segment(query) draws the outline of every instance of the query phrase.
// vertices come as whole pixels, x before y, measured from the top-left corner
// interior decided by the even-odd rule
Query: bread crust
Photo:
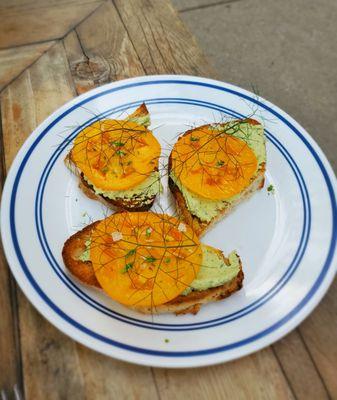
[[[240,261],[240,271],[236,277],[231,281],[220,286],[201,291],[191,291],[187,296],[179,295],[174,299],[164,304],[154,307],[141,307],[137,306],[131,307],[137,311],[146,314],[151,314],[174,313],[178,315],[190,313],[195,314],[199,311],[202,304],[221,300],[229,296],[233,293],[241,289],[244,276],[242,269],[241,260]],[[91,261],[84,261],[79,260],[80,255],[86,250],[85,242],[90,239],[92,229],[100,222],[98,221],[89,225],[80,231],[71,236],[65,243],[62,252],[64,263],[68,270],[82,283],[99,288],[101,287],[95,275]],[[226,265],[228,261],[220,251]]]
[[[245,200],[251,197],[253,193],[262,188],[263,188],[265,179],[265,163],[261,163],[257,174],[250,184],[241,194],[237,199],[226,206],[213,218],[209,221],[203,221],[195,215],[192,214],[189,210],[185,199],[181,191],[170,176],[172,165],[172,152],[170,153],[168,164],[168,186],[175,200],[178,212],[187,224],[190,225],[199,237],[203,236],[211,227],[224,217],[234,210],[236,206]],[[194,130],[188,130],[177,139],[179,140]],[[203,128],[209,125],[204,125],[199,128]]]
[[[145,314],[175,313],[176,315],[189,314],[187,313],[197,314],[203,304],[210,302],[218,301],[230,296],[233,293],[241,289],[243,284],[244,275],[242,270],[241,261],[240,262],[240,271],[234,279],[220,286],[201,291],[191,291],[187,296],[180,295],[167,303],[153,307],[133,307],[138,311]]]
[[[89,225],[80,231],[68,238],[63,247],[62,254],[63,260],[65,265],[70,272],[78,279],[83,283],[100,288],[101,287],[95,276],[91,261],[82,261],[78,259],[86,249],[86,245],[85,244],[87,240],[90,240],[91,234],[92,229],[97,225],[99,221],[97,221]]]

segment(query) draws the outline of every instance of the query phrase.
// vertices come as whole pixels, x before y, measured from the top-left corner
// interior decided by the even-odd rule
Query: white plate
[[[80,96],[62,107],[45,120],[30,136],[18,154],[9,173],[2,198],[1,225],[4,248],[12,271],[21,288],[32,303],[49,321],[72,338],[93,349],[113,357],[140,364],[165,367],[187,367],[213,364],[237,358],[267,346],[293,329],[312,311],[327,290],[336,272],[336,182],[333,172],[321,150],[305,130],[283,111],[265,100],[240,88],[220,82],[202,78],[186,76],[148,76],[108,84]],[[132,311],[114,302],[97,290],[82,286],[66,272],[61,256],[61,250],[65,239],[92,220],[102,218],[106,212],[99,203],[85,197],[77,187],[77,180],[65,167],[63,161],[72,140],[79,130],[96,119],[107,116],[121,117],[145,101],[149,109],[154,130],[164,149],[163,154],[167,154],[175,136],[191,125],[218,121],[223,118],[253,115],[265,124],[267,139],[267,178],[265,187],[208,233],[202,241],[228,252],[236,248],[242,258],[245,277],[243,289],[226,300],[203,307],[196,316],[189,315],[177,317],[173,315],[145,316]],[[163,208],[169,207],[169,198],[166,189],[159,202]],[[275,194],[268,194],[266,189],[271,183],[275,189]]]

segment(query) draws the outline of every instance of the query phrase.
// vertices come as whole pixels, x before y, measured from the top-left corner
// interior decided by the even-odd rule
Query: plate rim
[[[122,86],[128,83],[157,80],[166,80],[170,81],[183,80],[192,84],[196,81],[203,82],[209,85],[215,85],[221,88],[229,88],[237,92],[251,96],[252,93],[237,86],[207,78],[182,75],[153,75],[151,76],[143,76],[114,82],[101,86],[71,100],[57,109],[38,126],[26,140],[16,156],[8,173],[2,196],[1,219],[1,230],[5,253],[12,272],[26,296],[40,312],[45,317],[54,325],[69,336],[85,345],[103,353],[107,355],[107,352],[100,350],[93,344],[85,340],[81,341],[76,333],[70,334],[68,330],[64,329],[55,323],[55,318],[50,315],[39,302],[34,297],[27,286],[23,281],[27,277],[19,277],[20,272],[16,270],[15,262],[10,251],[10,237],[6,238],[4,233],[6,225],[6,215],[4,210],[8,208],[8,197],[10,193],[11,182],[16,175],[17,165],[21,164],[23,156],[26,154],[31,141],[38,136],[37,132],[46,126],[64,111],[69,109],[73,105],[77,104],[82,100],[93,97],[94,94],[101,93],[105,91],[109,88]],[[300,314],[297,314],[297,318],[293,317],[286,323],[280,327],[284,327],[290,325],[284,332],[277,330],[280,334],[270,340],[266,340],[266,344],[259,344],[248,352],[243,350],[243,354],[217,361],[222,362],[242,356],[258,350],[277,340],[289,332],[303,320],[314,309],[328,289],[334,277],[337,266],[335,263],[333,267],[323,279],[322,283],[317,290],[304,306]],[[278,113],[284,118],[286,117],[296,129],[300,129],[301,133],[317,156],[316,160],[321,163],[326,172],[331,184],[332,193],[336,195],[336,179],[333,171],[325,155],[313,138],[291,117],[277,106],[258,96],[258,100],[268,105],[271,110]],[[192,365],[182,365],[180,356],[177,358],[180,362],[178,364],[163,362],[156,364],[152,362],[146,363],[145,360],[137,360],[140,364],[145,365],[179,367],[190,366],[198,366],[216,364],[212,359],[204,363],[200,362],[196,365],[192,362]],[[331,259],[330,268],[337,254],[333,254]],[[130,357],[128,361],[136,363],[138,362]],[[109,354],[116,358],[120,358],[118,356]],[[271,334],[265,337],[271,338]],[[15,259],[18,255],[14,253]]]

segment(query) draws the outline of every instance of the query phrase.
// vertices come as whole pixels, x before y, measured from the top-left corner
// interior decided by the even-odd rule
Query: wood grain
[[[96,2],[99,0],[1,0],[0,7],[0,12],[12,10],[16,11],[21,9],[29,10],[33,10],[43,8],[47,8],[56,6],[60,7],[71,4],[74,5],[81,5],[83,4]]]
[[[115,360],[92,351],[85,347],[78,344],[77,347],[78,355],[83,373],[86,399],[91,400],[91,399],[108,400],[112,399],[125,400],[139,400],[143,399],[150,400],[155,400],[159,399],[151,372],[150,368],[143,367]]]
[[[0,92],[3,88],[3,87],[9,83],[17,77],[20,73],[34,62],[46,51],[56,42],[51,41],[46,43],[36,44],[25,46],[18,48],[0,50]]]
[[[298,400],[312,400],[321,399],[319,400],[329,399],[329,395],[316,367],[306,348],[300,335],[297,330],[292,332],[284,338],[273,345],[273,348],[285,373],[288,380],[289,381]]]
[[[116,10],[110,1],[102,6],[85,21],[65,37],[64,43],[76,89],[79,94],[99,85],[119,79],[143,74],[143,70],[141,65]],[[101,29],[96,29],[98,25]]]
[[[195,370],[195,369],[178,370],[156,369],[154,371],[158,387],[162,400],[166,400],[178,398],[186,400],[213,399],[215,400],[228,399],[245,399],[249,400],[254,399],[265,400],[274,399],[292,399],[294,398],[283,375],[280,370],[270,348],[261,351],[251,356],[232,362],[222,365]]]
[[[100,0],[99,2],[94,2],[79,4],[74,3],[64,4],[60,7],[56,4],[47,7],[13,8],[3,9],[0,14],[0,48],[6,48],[43,41],[48,41],[62,37],[76,25],[87,16],[101,4]]]
[[[0,242],[0,298],[1,312],[0,335],[0,389],[10,392],[16,384],[20,389],[22,385],[21,378],[21,359],[18,326],[18,317],[16,299],[16,286],[13,278],[10,273],[5,257],[2,245]],[[2,143],[2,130],[0,125],[0,197],[1,195],[6,173],[4,159],[4,155]]]
[[[82,23],[78,25],[76,29],[84,54],[90,59],[94,57],[102,60],[102,64],[106,65],[109,70],[108,77],[109,81],[113,81],[144,74],[144,71],[138,57],[122,22],[111,1],[98,9],[92,16]],[[97,29],[98,25],[101,28]]]
[[[323,379],[331,398],[337,399],[337,283],[336,278],[327,294],[314,312],[300,325],[299,330],[308,349]]]
[[[201,75],[215,77],[215,73],[201,52],[194,38],[184,25],[169,1],[161,0],[132,0],[128,1],[116,0],[114,2],[137,53],[146,74],[161,74],[165,73]]]

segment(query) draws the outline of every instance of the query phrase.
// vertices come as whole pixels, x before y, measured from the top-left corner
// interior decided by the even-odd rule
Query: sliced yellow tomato
[[[196,277],[202,262],[202,252],[199,240],[191,228],[182,223],[177,219],[168,215],[145,212],[132,213],[124,212],[114,214],[101,222],[92,230],[91,238],[90,257],[97,279],[105,292],[113,299],[125,305],[154,307],[167,302],[176,297],[189,286]]]
[[[175,175],[188,190],[204,198],[214,200],[225,200],[239,193],[248,186],[257,170],[258,162],[255,154],[244,140],[235,137],[229,134],[225,131],[210,127],[210,124],[187,132],[176,143],[173,149],[171,158],[172,162],[172,169]],[[232,131],[234,125],[230,125]]]
[[[81,131],[74,141],[74,145],[70,154],[71,159],[93,185],[103,190],[108,191],[126,190],[134,187],[141,183],[154,171],[158,168],[158,161],[161,151],[160,144],[150,131],[134,122],[129,121],[107,120],[98,121]]]

